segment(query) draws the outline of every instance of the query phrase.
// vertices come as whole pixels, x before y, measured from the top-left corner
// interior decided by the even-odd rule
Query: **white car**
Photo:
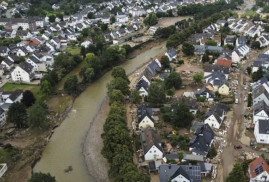
[[[235,104],[238,104],[238,99],[236,98],[235,100]]]

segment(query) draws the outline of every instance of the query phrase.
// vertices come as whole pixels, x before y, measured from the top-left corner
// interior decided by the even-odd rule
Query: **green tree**
[[[83,46],[81,46],[80,53],[81,57],[82,55],[84,59],[86,56],[86,48]]]
[[[172,88],[179,89],[182,83],[182,80],[180,74],[176,72],[171,72],[169,76],[165,78],[164,83],[165,83],[165,87],[168,89]]]
[[[41,83],[41,89],[42,93],[43,93],[47,95],[51,93],[52,92],[52,88],[50,82],[47,80],[42,80]]]
[[[260,49],[261,47],[260,42],[258,41],[253,41],[251,44],[251,48],[254,49]]]
[[[23,92],[23,97],[21,101],[26,107],[29,107],[33,105],[34,104],[36,100],[33,94],[30,90],[27,90]]]
[[[195,83],[201,83],[203,79],[203,75],[200,73],[197,73],[193,74],[193,79]]]
[[[217,151],[215,147],[211,147],[209,150],[208,154],[207,155],[208,158],[212,159],[217,155]]]
[[[36,103],[28,109],[28,122],[31,127],[35,128],[40,127],[40,128],[44,127],[46,123],[45,123],[47,115],[47,106],[43,103]]]
[[[93,80],[94,80],[95,76],[95,73],[93,68],[89,67],[90,68],[85,68],[83,71],[83,77],[84,81],[89,82]]]
[[[15,124],[17,128],[21,128],[25,126],[26,126],[27,114],[25,105],[22,103],[14,102],[16,103],[14,103],[10,106],[8,111],[7,114],[7,122],[12,123],[14,123]]]
[[[262,78],[264,76],[264,72],[262,67],[259,67],[258,71],[257,69],[257,72],[252,73],[252,80],[255,82]]]
[[[162,65],[162,67],[163,69],[170,68],[170,62],[168,57],[166,56],[162,56],[160,61]]]
[[[112,24],[116,22],[116,20],[115,16],[111,16],[110,19],[110,23]]]
[[[77,93],[77,89],[78,79],[76,75],[72,75],[68,76],[64,84],[64,90],[69,94],[73,94]]]
[[[131,91],[131,93],[130,100],[132,104],[140,104],[141,100],[141,98],[140,94],[138,90],[135,89]]]
[[[194,46],[189,42],[184,42],[182,46],[182,51],[185,55],[190,56],[194,54]]]
[[[110,46],[105,49],[102,53],[102,59],[107,67],[112,67],[110,66],[116,65],[124,61],[125,61],[126,56],[126,52],[124,48],[120,48],[120,47],[116,45],[117,46]]]
[[[252,105],[252,94],[250,92],[248,95],[248,100],[247,104],[248,102],[247,107],[251,107]]]
[[[229,175],[226,179],[226,182],[245,182],[246,180],[246,179],[243,168],[241,163],[235,163],[232,170]]]
[[[31,178],[31,179],[27,181],[29,182],[56,182],[56,181],[55,177],[51,176],[49,173],[45,174],[40,172],[38,173],[34,173]]]
[[[126,55],[130,54],[133,50],[133,48],[128,44],[126,44],[121,47],[124,48],[126,52]]]
[[[93,12],[89,12],[87,15],[87,18],[90,19],[94,19],[95,17]]]
[[[183,100],[182,102],[170,105],[172,106],[162,109],[162,116],[164,121],[167,122],[171,123],[173,126],[178,127],[190,127],[191,125],[191,123],[194,118],[192,114],[189,110],[189,108]]]
[[[252,69],[249,65],[247,68],[247,73],[250,75],[252,71]]]
[[[115,89],[119,90],[125,95],[129,95],[130,93],[129,82],[126,80],[120,77],[118,77],[114,79],[107,85],[108,93],[110,93]]]
[[[109,95],[109,103],[111,104],[115,102],[122,104],[124,104],[125,100],[125,97],[120,90],[118,90],[114,89]]]
[[[159,81],[155,81],[151,83],[148,89],[148,101],[151,103],[156,104],[160,104],[164,103],[166,99],[165,92],[165,88],[163,82]]]
[[[50,15],[49,18],[49,22],[53,23],[54,21],[55,23],[56,16],[54,15]]]
[[[207,40],[205,43],[205,45],[212,46],[217,46],[217,42],[216,42],[213,40]]]
[[[184,152],[183,151],[179,151],[178,154],[179,161],[181,162],[184,156]]]
[[[158,22],[158,18],[155,13],[150,13],[144,20],[144,24],[150,26],[156,25]]]
[[[124,69],[124,68],[117,66],[118,67],[114,67],[112,70],[112,74],[113,78],[122,78],[126,80],[126,82],[127,80],[129,84],[130,82],[127,75],[126,74],[125,70]]]
[[[102,67],[102,63],[99,57],[98,57],[92,53],[88,53],[86,56],[86,62],[88,69],[89,67],[93,68],[95,76],[98,76],[96,75],[100,74]]]

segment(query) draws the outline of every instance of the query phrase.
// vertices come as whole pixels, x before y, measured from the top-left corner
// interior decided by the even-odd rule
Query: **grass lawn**
[[[80,53],[80,47],[75,47],[77,46],[73,47],[69,46],[66,48],[66,51],[70,52],[72,55],[79,55]]]
[[[18,89],[23,90],[23,91],[28,90],[32,91],[34,95],[36,98],[36,100],[41,100],[45,97],[44,96],[40,91],[39,93],[40,88],[41,87],[36,85],[20,84],[11,83],[7,83],[1,88],[5,91],[14,91]]]

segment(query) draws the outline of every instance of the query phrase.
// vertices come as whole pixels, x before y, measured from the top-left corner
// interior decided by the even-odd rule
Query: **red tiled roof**
[[[218,59],[216,63],[216,65],[224,66],[229,67],[231,67],[232,63],[232,60],[224,59]]]
[[[258,158],[254,160],[254,161],[250,163],[249,167],[250,175],[251,178],[254,178],[260,174],[264,171],[267,171],[265,172],[269,173],[269,167],[265,160],[261,157]],[[258,169],[258,167],[259,167],[262,166],[263,171],[261,171],[257,173],[256,174],[255,170]]]

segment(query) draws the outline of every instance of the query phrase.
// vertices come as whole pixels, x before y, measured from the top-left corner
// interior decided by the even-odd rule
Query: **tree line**
[[[109,98],[110,110],[105,122],[104,127],[104,131],[102,135],[104,146],[102,150],[102,154],[107,160],[110,165],[109,176],[113,181],[126,182],[128,181],[133,182],[149,182],[150,180],[149,176],[145,174],[138,170],[137,166],[133,163],[133,157],[134,153],[132,144],[133,140],[128,129],[126,121],[126,111],[124,106],[125,102],[125,96],[130,93],[129,86],[130,82],[126,74],[124,69],[118,67],[113,69],[112,73],[113,79],[108,85],[108,94]]]
[[[223,11],[219,13],[216,13],[209,17],[198,22],[196,22],[192,24],[188,27],[177,33],[170,36],[169,37],[167,41],[166,45],[168,48],[172,47],[176,47],[181,44],[185,42],[188,38],[191,35],[195,33],[202,32],[203,28],[205,28],[211,24],[212,23],[217,21],[218,19],[227,18],[234,14],[231,12],[233,11],[226,10],[228,11]]]

